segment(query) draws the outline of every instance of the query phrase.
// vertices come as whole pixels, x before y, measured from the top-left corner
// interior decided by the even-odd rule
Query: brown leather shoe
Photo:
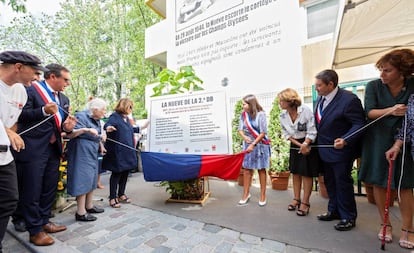
[[[47,233],[43,232],[40,232],[34,235],[30,236],[30,242],[37,246],[46,246],[51,245],[54,243],[54,239],[50,237]]]
[[[62,225],[57,225],[52,222],[49,222],[49,223],[42,226],[43,230],[48,233],[55,233],[63,231],[67,229],[66,226]]]

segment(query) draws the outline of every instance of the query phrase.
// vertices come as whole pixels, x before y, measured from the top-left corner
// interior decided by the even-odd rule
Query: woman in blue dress
[[[100,213],[105,210],[93,205],[93,192],[97,186],[98,168],[98,156],[101,138],[101,125],[100,121],[104,116],[106,112],[106,102],[100,98],[95,98],[88,103],[88,109],[75,114],[77,121],[75,128],[72,133],[67,136],[71,139],[68,143],[67,157],[68,163],[68,173],[67,192],[72,196],[76,196],[77,206],[77,211],[74,218],[78,221],[93,221],[98,219],[90,213]]]
[[[239,205],[243,205],[247,203],[251,197],[250,190],[251,179],[253,175],[254,169],[258,170],[260,185],[260,193],[259,206],[265,206],[267,202],[266,199],[266,169],[269,168],[270,162],[270,142],[266,137],[267,129],[266,114],[254,95],[246,95],[242,100],[243,111],[240,117],[239,132],[243,139],[243,149],[247,151],[242,166],[244,169],[243,181],[244,179],[244,187],[242,199],[238,203]]]
[[[130,171],[138,167],[138,162],[137,154],[134,143],[134,133],[139,133],[139,127],[133,127],[128,119],[128,115],[132,112],[133,104],[132,100],[126,98],[122,98],[118,102],[115,108],[115,112],[112,113],[104,127],[107,133],[108,140],[105,145],[107,152],[103,159],[103,168],[112,172],[110,178],[110,198],[109,203],[112,208],[120,208],[120,203],[130,203],[130,200],[125,193],[128,176]]]

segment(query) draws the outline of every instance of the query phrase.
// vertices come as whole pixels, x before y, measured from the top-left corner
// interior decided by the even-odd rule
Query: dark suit
[[[359,154],[361,133],[347,137],[348,136],[361,128],[365,125],[365,117],[361,102],[357,96],[346,90],[339,89],[336,95],[323,111],[323,116],[320,122],[315,121],[318,132],[317,141],[319,145],[332,145],[337,138],[344,138],[347,144],[342,149],[328,148],[320,148],[319,153],[324,171],[325,182],[329,197],[328,211],[339,214],[342,219],[355,220],[357,216],[356,205],[354,195],[353,180],[351,176],[352,165],[354,160]],[[318,107],[321,99],[319,97],[317,105]]]
[[[25,143],[25,149],[18,153],[14,153],[18,174],[20,193],[20,199],[18,212],[22,212],[26,222],[27,229],[31,236],[41,231],[43,225],[49,223],[49,217],[55,198],[58,178],[60,158],[62,154],[62,144],[61,133],[62,129],[58,129],[54,116],[44,123],[21,135]],[[21,132],[33,126],[48,117],[43,115],[42,108],[46,103],[35,88],[32,86],[27,88],[28,100],[18,120],[18,132]],[[61,93],[58,93],[59,105],[66,111],[63,115],[62,122],[68,117],[69,99]],[[52,145],[50,142],[52,134],[56,136],[56,140]]]

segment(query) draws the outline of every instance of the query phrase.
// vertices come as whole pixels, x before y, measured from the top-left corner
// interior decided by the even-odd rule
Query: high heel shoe
[[[120,208],[121,206],[117,199],[118,198],[113,198],[115,199],[110,199],[109,204],[112,208]]]
[[[387,243],[391,243],[392,241],[392,225],[388,224],[381,224],[381,228],[379,233],[378,234],[378,239],[382,241],[383,240]],[[384,237],[383,233],[384,225],[386,228],[386,233]]]
[[[305,210],[303,210],[299,208],[296,213],[299,216],[305,216],[309,214],[310,206],[310,205],[311,204],[307,203],[302,202],[301,204],[307,206],[307,209]]]
[[[288,210],[290,211],[294,211],[298,208],[300,207],[301,201],[300,199],[294,199],[292,200],[297,202],[296,203],[295,205],[291,204],[288,205]]]
[[[247,203],[249,200],[251,196],[251,194],[249,193],[246,199],[243,200],[242,198],[238,203],[238,205],[243,205],[247,204]]]
[[[405,229],[401,229],[403,233],[402,238],[404,239],[400,239],[399,242],[399,246],[402,248],[409,249],[413,249],[414,247],[414,242],[410,241],[409,238],[409,234],[414,234],[414,232]]]

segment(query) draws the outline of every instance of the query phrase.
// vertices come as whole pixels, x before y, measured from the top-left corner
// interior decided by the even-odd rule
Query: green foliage
[[[171,194],[171,198],[175,199],[192,200],[198,200],[203,198],[204,192],[203,180],[201,179],[192,179],[188,180],[183,180],[174,182],[164,181],[160,183],[160,186],[162,186],[166,187],[166,191]]]
[[[72,85],[66,88],[65,93],[70,97],[73,110],[83,109],[89,96],[100,97],[106,100],[109,105],[113,105],[122,97],[130,97],[134,102],[134,115],[145,115],[145,85],[151,82],[156,76],[159,71],[153,64],[145,61],[144,52],[145,47],[144,43],[145,29],[161,19],[146,6],[144,1],[124,0],[69,0],[61,3],[61,10],[54,16],[45,15],[40,17],[35,17],[28,15],[22,18],[17,18],[7,27],[0,27],[0,48],[28,51],[40,57],[45,64],[55,62],[70,68],[72,76]],[[4,2],[13,2],[22,3],[22,1],[12,0],[0,0]]]
[[[26,12],[26,8],[24,2],[26,2],[26,0],[9,0],[7,4],[8,5],[11,7],[14,12],[20,12],[24,13]],[[6,4],[6,0],[0,0],[1,3]]]
[[[181,66],[178,73],[177,73],[172,70],[166,68],[161,71],[157,76],[157,81],[159,84],[153,88],[154,94],[151,96],[153,97],[170,94],[174,94],[183,93],[186,91],[195,91],[204,90],[200,85],[204,82],[196,75],[192,66]]]
[[[242,145],[243,139],[239,133],[238,132],[239,124],[240,120],[240,116],[243,110],[242,103],[244,101],[240,100],[235,104],[234,115],[234,116],[232,120],[232,141],[233,153],[237,153],[241,152],[243,147]]]
[[[276,97],[272,104],[272,108],[270,112],[270,115],[268,131],[269,137],[271,141],[271,165],[269,171],[271,172],[275,172],[288,171],[289,161],[289,148],[290,148],[289,144],[282,136],[282,129],[279,118],[282,111],[279,105],[278,97]]]

